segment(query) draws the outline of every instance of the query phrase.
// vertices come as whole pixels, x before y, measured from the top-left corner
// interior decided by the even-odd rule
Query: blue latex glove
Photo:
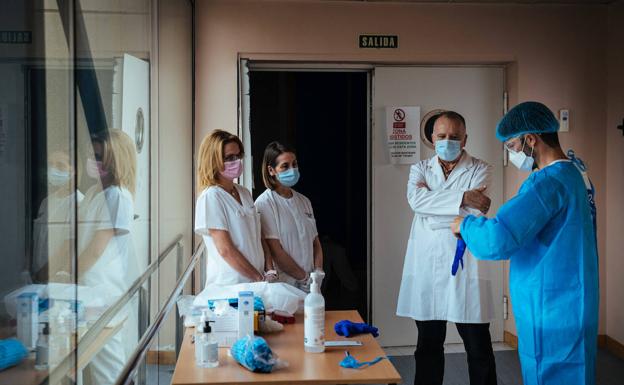
[[[463,270],[464,267],[463,256],[465,252],[466,248],[466,244],[464,240],[460,238],[457,241],[456,251],[452,266],[452,270],[451,271],[453,276],[455,276],[459,268],[460,263]]]
[[[345,358],[340,362],[340,366],[346,368],[358,369],[365,366],[371,366],[377,363],[387,357],[380,357],[382,356],[377,357],[371,361],[360,362],[347,351],[345,353]]]
[[[358,334],[371,333],[375,337],[379,337],[378,328],[369,325],[365,323],[354,323],[348,320],[341,320],[335,324],[334,329],[337,334],[341,336],[350,337]]]

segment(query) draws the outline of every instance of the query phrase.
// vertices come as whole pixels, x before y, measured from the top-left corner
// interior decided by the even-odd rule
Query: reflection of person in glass
[[[68,155],[61,151],[54,151],[49,157],[47,176],[49,195],[43,199],[39,208],[37,217],[34,222],[34,228],[33,235],[34,239],[33,262],[32,271],[42,282],[47,274],[48,256],[58,254],[71,234],[71,224],[74,220],[76,204],[80,203],[84,196],[80,191],[72,189],[72,179],[75,174]]]
[[[135,276],[136,268],[130,231],[134,213],[133,195],[136,183],[136,151],[133,143],[128,135],[119,130],[110,130],[108,133],[92,138],[93,158],[87,159],[87,173],[90,177],[100,181],[88,190],[79,208],[78,257],[77,271],[79,284],[90,287],[101,296],[104,306],[110,306],[125,293]],[[116,333],[93,359],[85,371],[85,383],[101,385],[113,384],[125,364],[125,351],[122,333]],[[111,321],[112,326],[124,321],[121,316]]]

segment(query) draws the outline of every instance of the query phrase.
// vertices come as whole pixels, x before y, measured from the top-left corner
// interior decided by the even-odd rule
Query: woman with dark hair
[[[267,190],[258,197],[255,203],[261,215],[262,235],[268,246],[273,260],[276,264],[278,279],[283,282],[288,283],[305,291],[309,291],[310,273],[314,271],[322,272],[323,260],[323,255],[319,239],[312,207],[309,199],[292,188],[298,181],[300,177],[296,155],[294,150],[277,142],[272,142],[265,149],[262,165],[263,180]]]

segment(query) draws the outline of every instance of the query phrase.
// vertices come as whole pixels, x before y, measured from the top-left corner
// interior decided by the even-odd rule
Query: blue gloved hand
[[[366,333],[371,333],[375,337],[379,337],[378,328],[369,325],[365,323],[354,323],[348,320],[341,320],[335,324],[334,329],[337,334],[341,336],[350,337],[354,335]]]
[[[372,366],[380,361],[386,357],[379,356],[372,360],[373,361],[360,362],[347,351],[345,353],[345,358],[340,362],[340,366],[346,368],[358,369],[365,366]]]
[[[456,251],[452,265],[452,269],[451,271],[453,276],[455,276],[456,275],[459,268],[460,263],[463,270],[464,266],[464,263],[463,258],[466,248],[466,244],[464,240],[460,238],[457,240]]]

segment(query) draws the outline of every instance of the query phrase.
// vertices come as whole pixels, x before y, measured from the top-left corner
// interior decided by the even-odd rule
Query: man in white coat
[[[448,227],[455,216],[487,213],[491,201],[485,194],[491,178],[491,165],[469,155],[464,149],[467,138],[464,118],[456,112],[448,111],[440,114],[435,121],[432,136],[437,155],[430,159],[424,160],[411,166],[407,190],[408,201],[415,214],[407,247],[396,315],[415,319],[418,331],[418,339],[415,353],[416,369],[414,385],[442,384],[444,372],[444,346],[447,321],[454,322],[465,346],[469,368],[470,385],[496,384],[496,371],[488,323],[493,319],[493,302],[490,282],[477,261],[467,249],[463,257],[463,266],[453,275],[451,271],[456,252],[457,240]]]

